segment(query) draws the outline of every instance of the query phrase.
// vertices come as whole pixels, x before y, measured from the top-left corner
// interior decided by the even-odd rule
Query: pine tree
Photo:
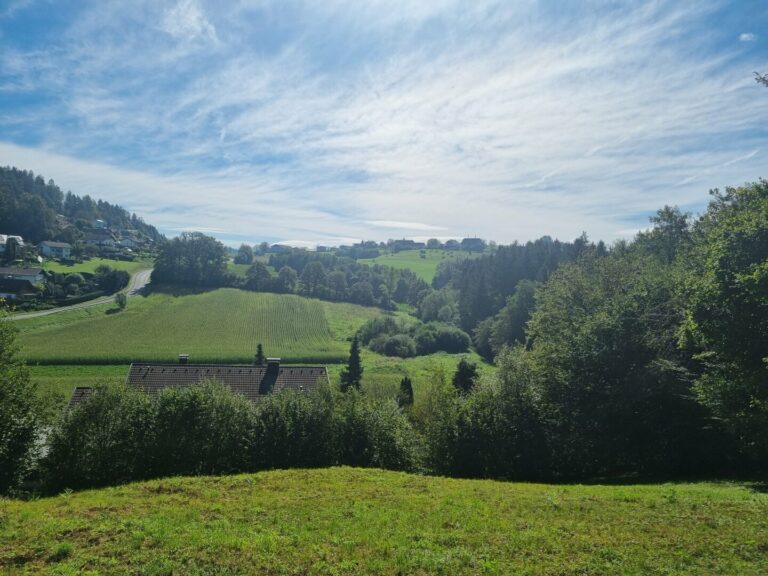
[[[350,348],[350,354],[347,366],[341,371],[341,385],[342,391],[346,391],[350,388],[353,387],[359,390],[363,371],[360,356],[360,347],[357,335],[355,335]]]
[[[414,401],[414,397],[412,383],[411,379],[406,375],[401,381],[397,401],[400,408],[404,408],[412,406]]]
[[[254,364],[258,366],[263,366],[265,363],[265,356],[263,350],[262,344],[258,342],[255,358]]]
[[[453,385],[463,394],[467,394],[472,388],[478,376],[477,365],[462,358],[458,364],[457,369],[453,377]]]

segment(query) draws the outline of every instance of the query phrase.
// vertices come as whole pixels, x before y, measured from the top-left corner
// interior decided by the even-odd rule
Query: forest
[[[102,219],[114,228],[137,230],[156,242],[161,236],[154,226],[146,224],[142,219],[120,207],[101,200],[95,200],[87,195],[81,197],[69,192],[64,193],[52,180],[45,181],[43,177],[32,172],[9,167],[0,167],[0,234],[23,236],[25,242],[37,243],[47,240],[61,241],[73,244],[82,238],[84,228],[90,227],[93,220]]]

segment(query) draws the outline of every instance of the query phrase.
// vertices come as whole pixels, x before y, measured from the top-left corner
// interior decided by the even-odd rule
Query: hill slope
[[[445,479],[371,470],[339,468],[335,469],[282,471],[219,478],[174,478],[25,502],[0,500],[0,567],[24,573],[81,573],[88,570],[118,574],[566,574],[765,574],[768,569],[768,496],[738,486],[706,484],[642,486],[558,486]]]
[[[349,347],[346,338],[368,319],[378,314],[380,310],[348,304],[328,303],[296,296],[249,292],[233,289],[218,290],[181,296],[154,293],[144,298],[132,298],[127,309],[118,313],[104,309],[92,309],[88,312],[73,312],[45,318],[18,321],[19,339],[26,361],[53,364],[121,363],[135,361],[174,361],[180,352],[189,353],[193,362],[250,362],[260,341],[268,354],[278,356],[289,362],[341,361],[346,359]]]

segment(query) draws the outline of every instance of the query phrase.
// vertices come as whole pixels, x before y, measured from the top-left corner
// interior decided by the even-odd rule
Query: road
[[[97,306],[102,304],[114,302],[114,295],[98,298],[74,305],[61,307],[52,309],[28,313],[12,315],[6,318],[10,320],[21,320],[61,313]],[[140,270],[132,275],[128,285],[124,290],[129,298],[138,294],[146,287],[150,280],[151,275],[153,268]]]

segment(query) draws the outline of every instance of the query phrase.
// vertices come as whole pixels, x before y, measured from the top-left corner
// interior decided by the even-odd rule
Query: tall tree
[[[478,372],[477,365],[469,361],[465,358],[462,358],[457,365],[457,367],[452,380],[454,386],[463,394],[468,394],[473,387],[478,377]]]
[[[0,317],[0,494],[4,494],[18,485],[28,468],[32,458],[35,441],[38,429],[40,413],[37,393],[27,371],[18,358],[15,340],[15,326],[10,322]]]
[[[398,406],[402,408],[406,408],[412,406],[414,402],[414,396],[412,382],[410,377],[406,376],[402,378],[399,386],[399,390],[397,398]]]
[[[262,343],[258,343],[255,358],[255,365],[259,366],[263,366],[265,363],[265,355],[264,355]]]
[[[227,255],[224,246],[214,238],[198,232],[184,232],[178,237],[164,243],[161,247],[152,276],[152,282],[183,285],[196,287],[205,286],[220,286],[225,283]]]
[[[341,387],[344,392],[353,387],[359,391],[363,372],[360,354],[360,345],[357,335],[355,335],[350,347],[350,353],[347,365],[341,372]]]
[[[254,259],[254,255],[253,250],[251,246],[247,244],[241,244],[238,250],[238,252],[234,259],[234,264],[252,264]]]

